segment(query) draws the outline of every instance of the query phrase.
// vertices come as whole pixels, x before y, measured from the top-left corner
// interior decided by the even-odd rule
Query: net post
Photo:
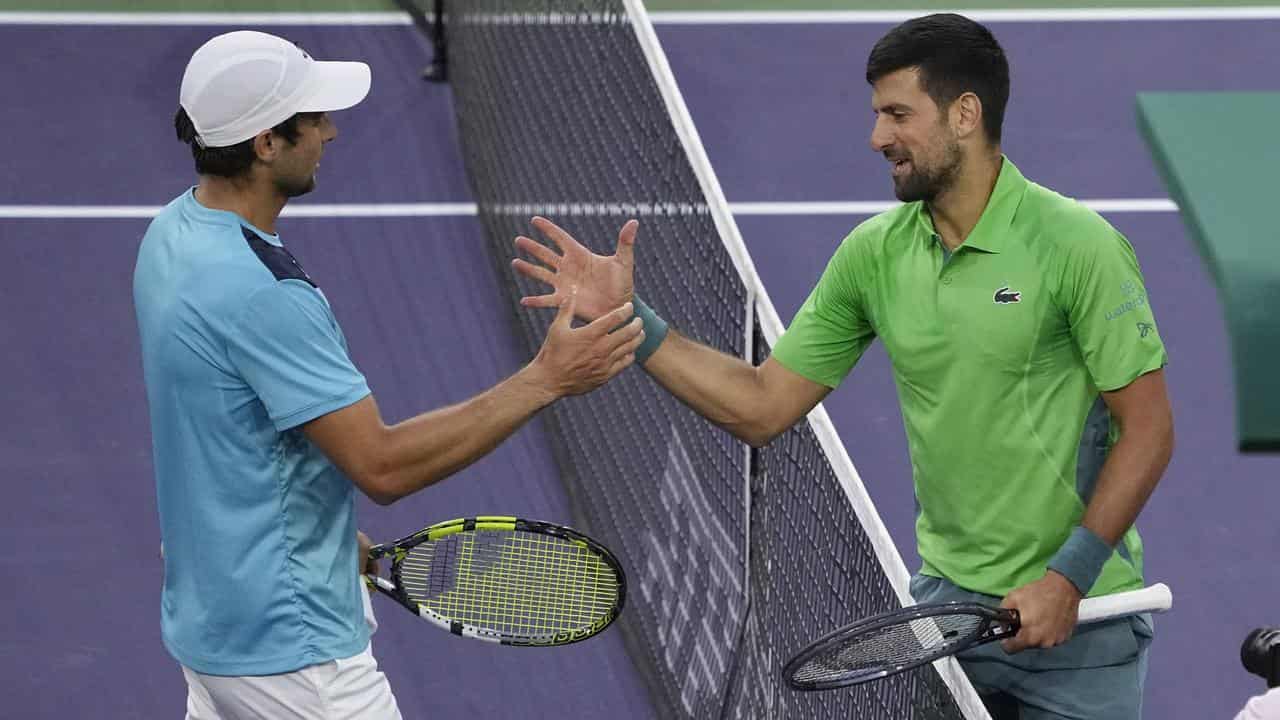
[[[429,64],[421,72],[423,79],[432,82],[447,82],[447,56],[446,37],[444,25],[444,0],[433,0],[430,20],[423,8],[419,6],[419,0],[395,0],[395,4],[409,15],[414,25],[432,43],[433,57]]]
[[[448,81],[447,42],[444,21],[444,0],[433,0],[433,15],[429,34],[433,47],[433,58],[431,62],[423,71],[423,76],[427,81],[441,83]]]

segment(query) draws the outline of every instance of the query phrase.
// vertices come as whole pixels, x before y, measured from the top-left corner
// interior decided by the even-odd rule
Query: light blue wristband
[[[635,315],[641,318],[645,335],[644,340],[635,353],[635,361],[642,366],[658,348],[665,339],[668,331],[667,323],[650,308],[637,296],[633,296],[632,302]]]
[[[1085,597],[1096,581],[1105,563],[1112,556],[1113,548],[1092,531],[1082,526],[1077,526],[1065,542],[1049,562],[1048,568],[1065,576],[1080,592]]]

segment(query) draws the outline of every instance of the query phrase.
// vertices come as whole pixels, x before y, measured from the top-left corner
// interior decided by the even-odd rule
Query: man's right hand
[[[576,288],[575,314],[581,319],[590,322],[632,300],[634,263],[633,252],[638,226],[637,220],[630,220],[620,229],[615,255],[604,256],[593,253],[577,241],[567,232],[546,218],[534,217],[532,224],[554,243],[560,253],[528,237],[520,236],[514,241],[517,249],[541,263],[537,265],[519,257],[511,263],[516,271],[532,279],[551,286],[553,293],[521,298],[522,306],[536,308],[562,307],[572,288]]]
[[[575,288],[567,288],[558,312],[538,353],[529,367],[537,382],[555,397],[583,394],[600,386],[634,362],[634,354],[644,338],[642,321],[634,316],[632,304],[628,302],[600,316],[585,326],[573,329],[572,322],[579,296]]]

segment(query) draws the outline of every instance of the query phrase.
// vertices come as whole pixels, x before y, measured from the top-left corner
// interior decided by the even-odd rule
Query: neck
[[[288,199],[278,191],[253,177],[249,179],[202,175],[195,192],[197,200],[207,208],[234,212],[257,228],[269,233],[275,234],[275,223]]]
[[[936,229],[947,249],[953,251],[961,245],[979,221],[997,182],[1002,164],[1002,156],[998,146],[991,153],[982,155],[963,165],[959,174],[949,188],[927,204]]]

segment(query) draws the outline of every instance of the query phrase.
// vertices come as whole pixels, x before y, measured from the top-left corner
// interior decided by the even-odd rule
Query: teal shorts
[[[1019,720],[1140,720],[1143,690],[1146,673],[1148,648],[1153,637],[1153,627],[1150,615],[1140,615],[1078,627],[1067,643],[1048,649],[1030,649],[1012,655],[1005,652],[999,643],[986,644],[960,654],[958,659],[975,688],[992,709],[994,720],[1010,717]],[[917,575],[911,579],[910,590],[918,603],[961,601],[998,606],[1002,598],[966,591],[941,578]],[[1017,714],[998,714],[996,699],[1000,697],[1017,708]]]

